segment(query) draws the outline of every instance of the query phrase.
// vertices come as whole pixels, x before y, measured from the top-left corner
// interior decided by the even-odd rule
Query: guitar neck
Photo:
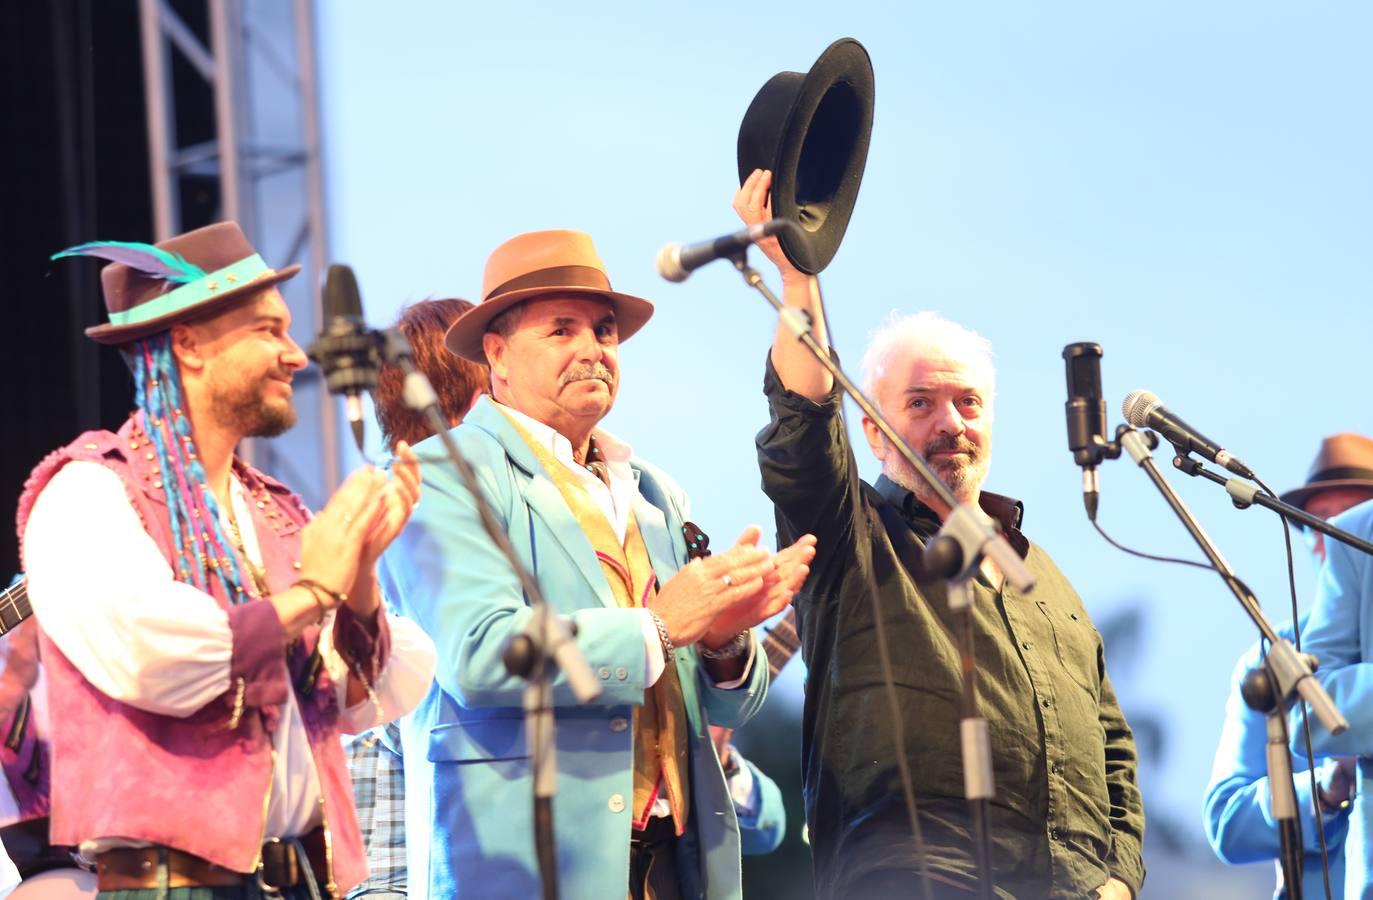
[[[7,633],[32,615],[32,610],[27,588],[27,579],[24,579],[0,593],[0,635]]]
[[[800,648],[800,639],[795,627],[794,612],[789,612],[787,616],[776,623],[774,627],[765,633],[762,643],[772,676],[775,678]]]

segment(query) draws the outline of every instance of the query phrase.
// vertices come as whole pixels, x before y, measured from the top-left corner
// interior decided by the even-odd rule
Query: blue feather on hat
[[[123,264],[154,278],[160,278],[170,282],[185,284],[207,276],[206,272],[177,253],[167,251],[152,245],[138,242],[96,241],[77,245],[54,254],[50,257],[53,261],[63,257],[86,256],[96,257]]]

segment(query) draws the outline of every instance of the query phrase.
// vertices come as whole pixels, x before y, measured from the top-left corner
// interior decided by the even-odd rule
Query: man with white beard
[[[923,570],[922,549],[949,513],[866,417],[862,425],[872,453],[883,463],[883,476],[872,486],[860,481],[832,377],[780,323],[764,379],[772,420],[757,438],[764,489],[775,506],[781,544],[804,532],[819,538],[810,577],[794,599],[808,674],[802,752],[806,808],[818,897],[920,897],[921,865],[898,777],[898,753],[906,757],[913,780],[933,897],[967,897],[976,887],[972,828],[964,792],[960,742],[961,662],[944,582]],[[995,890],[1001,898],[1085,897],[1130,898],[1137,894],[1144,877],[1141,846],[1144,823],[1133,738],[1106,676],[1102,642],[1077,594],[1048,556],[1020,532],[1021,503],[980,490],[990,463],[994,376],[988,341],[930,312],[891,319],[873,337],[864,360],[866,390],[900,435],[928,462],[959,502],[977,505],[995,521],[1038,581],[1033,593],[1021,594],[987,561],[972,586],[978,715],[989,723],[995,791],[989,813]],[[785,305],[809,313],[818,343],[828,346],[817,282],[795,269],[772,238],[759,246],[781,271]],[[750,226],[770,218],[770,173],[759,170],[748,178],[735,197],[735,209]],[[902,747],[885,697],[871,585],[876,585],[905,733]]]

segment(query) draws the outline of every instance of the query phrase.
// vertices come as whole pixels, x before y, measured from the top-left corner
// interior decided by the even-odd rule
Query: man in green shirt
[[[764,488],[775,506],[782,545],[802,533],[815,533],[819,542],[809,581],[794,600],[809,674],[802,732],[805,797],[818,897],[920,897],[920,863],[898,780],[896,754],[905,754],[913,778],[934,897],[966,897],[976,886],[970,819],[964,794],[959,734],[960,660],[943,582],[922,571],[921,550],[949,513],[867,419],[863,431],[884,472],[873,487],[860,481],[832,377],[780,323],[764,380],[772,420],[757,438]],[[892,320],[875,337],[864,360],[867,392],[901,435],[925,458],[960,502],[980,504],[1023,558],[1038,583],[1030,595],[1017,592],[986,562],[972,588],[979,713],[990,725],[995,794],[990,809],[994,885],[1000,898],[1093,897],[1127,900],[1137,894],[1144,877],[1141,849],[1144,821],[1135,775],[1137,749],[1106,674],[1101,639],[1075,591],[1047,555],[1020,532],[1021,504],[980,490],[990,463],[994,373],[986,340],[930,313]],[[782,272],[785,305],[809,312],[819,344],[828,346],[817,283],[793,268],[772,239],[759,246]],[[870,585],[876,583],[905,731],[905,747],[895,743],[876,643]],[[755,171],[736,195],[735,209],[749,225],[769,218],[769,172]]]

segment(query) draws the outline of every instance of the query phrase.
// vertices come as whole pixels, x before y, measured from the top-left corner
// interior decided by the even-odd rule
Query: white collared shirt
[[[131,506],[118,475],[96,462],[74,461],[65,465],[39,494],[25,529],[24,554],[33,608],[47,635],[91,684],[110,697],[151,713],[180,717],[189,715],[229,690],[233,637],[226,613],[212,596],[173,578],[173,570]],[[431,682],[435,655],[432,641],[412,622],[388,615],[392,652],[374,686],[378,704],[366,699],[350,708],[346,703],[347,666],[331,645],[333,612],[326,615],[321,634],[321,655],[338,691],[339,729],[354,734],[409,711],[423,696]],[[294,691],[288,691],[280,726],[272,733],[276,759],[264,832],[267,837],[300,836],[320,823],[321,794],[314,761]],[[231,499],[247,556],[257,565],[261,559],[248,499],[237,479],[231,479]],[[103,835],[80,849],[88,857],[109,847],[135,843]]]

